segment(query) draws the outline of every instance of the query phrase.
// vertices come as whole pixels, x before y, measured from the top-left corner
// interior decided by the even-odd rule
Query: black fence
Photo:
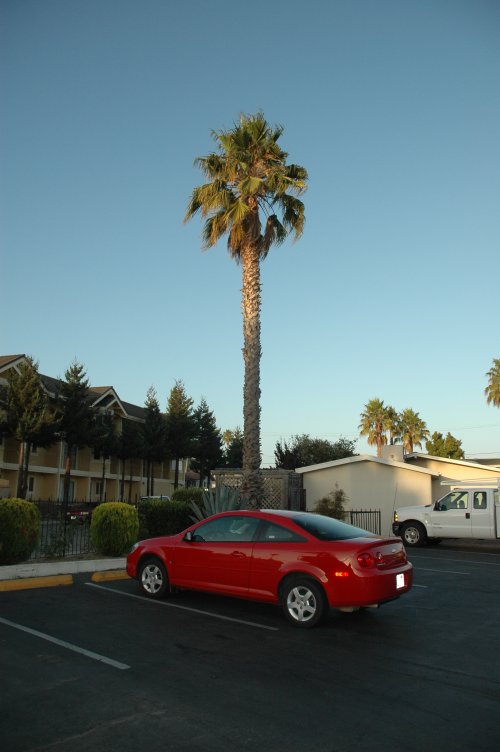
[[[373,533],[377,535],[381,535],[381,510],[373,510],[359,511],[354,510],[346,512],[346,521],[355,526]]]
[[[66,557],[83,556],[93,552],[90,537],[90,524],[93,510],[97,504],[71,504],[66,506],[57,502],[34,502],[38,508],[41,516],[40,537],[36,548],[32,554],[30,559],[49,559]]]

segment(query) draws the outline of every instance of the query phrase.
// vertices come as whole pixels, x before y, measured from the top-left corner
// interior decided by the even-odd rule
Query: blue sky
[[[41,372],[60,377],[74,358],[85,364],[92,385],[113,385],[123,400],[143,405],[149,385],[155,386],[163,409],[175,380],[180,378],[196,404],[204,396],[222,429],[242,426],[241,269],[229,258],[224,241],[206,253],[201,251],[201,222],[182,223],[190,190],[204,181],[192,160],[213,150],[211,131],[230,127],[241,114],[262,110],[270,123],[285,126],[281,142],[293,161],[307,167],[306,226],[302,240],[272,250],[262,267],[262,465],[272,465],[275,441],[301,432],[335,441],[341,436],[357,440],[358,452],[369,450],[358,434],[360,414],[369,398],[378,397],[400,410],[411,406],[433,431],[450,432],[461,440],[467,456],[500,456],[500,411],[484,402],[485,374],[499,355],[500,189],[500,4],[494,0],[263,0],[194,0],[187,4],[165,0],[2,0],[0,7],[0,238],[2,293],[1,354],[27,353],[38,359]]]

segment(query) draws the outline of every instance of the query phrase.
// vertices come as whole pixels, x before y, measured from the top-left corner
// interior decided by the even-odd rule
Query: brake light
[[[338,571],[334,572],[334,574],[335,577],[347,577],[349,576],[349,572],[347,571]]]
[[[357,560],[359,565],[364,568],[369,568],[375,566],[375,560],[371,553],[367,552],[364,552],[357,555]]]

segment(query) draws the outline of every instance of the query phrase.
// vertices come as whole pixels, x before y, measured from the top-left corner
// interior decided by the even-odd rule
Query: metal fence
[[[83,556],[89,554],[93,551],[90,539],[90,526],[92,506],[72,505],[65,506],[57,502],[35,502],[40,512],[41,519],[40,532],[40,537],[36,548],[32,554],[30,559],[49,559],[66,557]]]
[[[346,512],[346,521],[355,526],[373,533],[377,535],[381,535],[381,510],[352,510]]]

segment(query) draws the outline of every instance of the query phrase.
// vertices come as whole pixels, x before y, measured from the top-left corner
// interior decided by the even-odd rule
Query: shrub
[[[121,502],[108,502],[100,505],[93,512],[90,530],[91,541],[98,552],[104,555],[117,556],[127,553],[138,537],[139,523],[137,510],[129,504]]]
[[[14,564],[28,560],[35,548],[40,534],[40,514],[35,505],[21,499],[0,499],[0,564]]]
[[[202,520],[209,516],[220,512],[236,510],[241,508],[242,504],[240,494],[237,489],[224,486],[218,486],[214,492],[208,491],[203,492],[201,506],[194,502],[189,503],[194,514],[190,516],[192,521]]]
[[[335,490],[331,492],[325,497],[319,499],[315,506],[315,511],[320,514],[344,521],[345,515],[345,505],[348,499],[344,491],[337,486]]]
[[[185,502],[177,500],[165,501],[150,499],[140,500],[138,507],[141,538],[154,537],[162,535],[173,535],[189,527],[192,523],[190,516],[190,506]]]
[[[175,490],[172,495],[172,500],[181,501],[188,503],[193,501],[196,503],[200,503],[202,499],[203,493],[203,489],[198,487],[183,487]]]

